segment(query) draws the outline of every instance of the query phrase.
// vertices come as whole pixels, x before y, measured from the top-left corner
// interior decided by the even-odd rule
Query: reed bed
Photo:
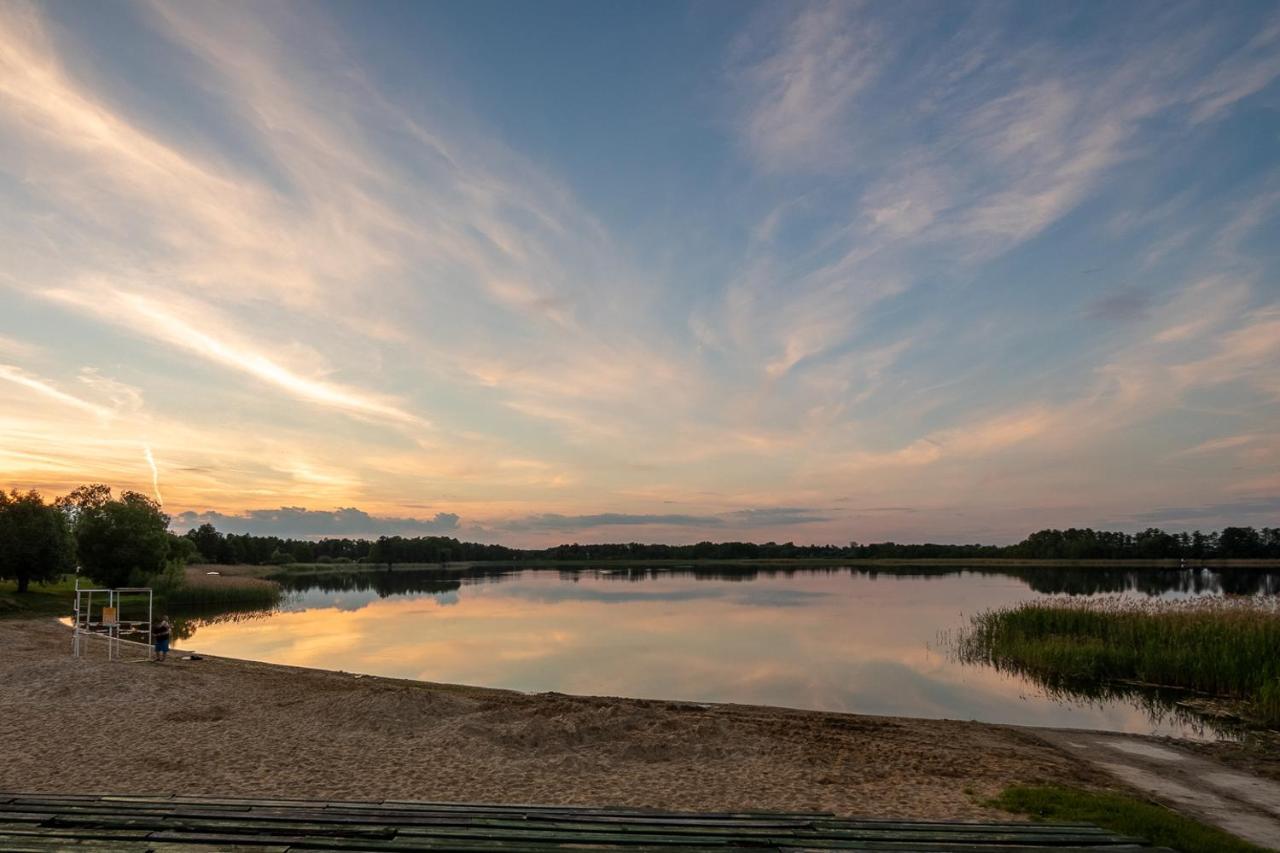
[[[1177,602],[1139,602],[1119,598],[1084,601],[1041,601],[983,613],[973,617],[957,648],[962,659],[1026,674],[1054,688],[1078,684],[1133,683],[1189,691],[1246,704],[1249,716],[1269,726],[1280,725],[1280,604],[1277,600],[1250,597],[1201,599]]]
[[[163,594],[168,607],[175,610],[250,609],[269,609],[278,605],[281,595],[281,586],[276,582],[259,578],[241,576],[207,575],[202,572],[188,571],[179,585]]]

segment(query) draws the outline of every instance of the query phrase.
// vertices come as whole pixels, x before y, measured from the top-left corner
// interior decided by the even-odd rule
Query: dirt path
[[[1129,735],[1072,730],[1027,729],[1057,747],[1179,811],[1198,818],[1260,845],[1280,849],[1280,782],[1232,768],[1169,741]]]

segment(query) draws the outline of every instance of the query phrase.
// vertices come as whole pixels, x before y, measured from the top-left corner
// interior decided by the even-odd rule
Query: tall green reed
[[[977,615],[958,645],[961,658],[1027,674],[1053,687],[1076,681],[1130,681],[1179,689],[1248,703],[1253,715],[1269,725],[1280,724],[1280,608],[1274,600],[1251,598],[1221,598],[1174,602],[1136,602],[1130,599],[1116,598],[1086,601],[1039,601]]]

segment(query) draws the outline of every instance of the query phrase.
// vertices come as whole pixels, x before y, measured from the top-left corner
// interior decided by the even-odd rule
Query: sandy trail
[[[1280,782],[1226,766],[1169,739],[1159,740],[1129,735],[1071,730],[1038,729],[1035,734],[1144,793],[1177,809],[1262,846],[1280,849]]]
[[[67,629],[49,621],[0,621],[0,737],[8,759],[0,764],[0,791],[277,796],[343,799],[406,799],[470,802],[618,805],[693,810],[821,810],[846,815],[974,818],[1005,816],[980,804],[1010,783],[1094,783],[1108,778],[1025,731],[986,724],[859,716],[731,705],[706,706],[625,699],[541,695],[384,679],[218,658],[157,664],[72,659]]]

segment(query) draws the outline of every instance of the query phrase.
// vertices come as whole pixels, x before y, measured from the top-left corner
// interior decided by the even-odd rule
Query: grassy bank
[[[157,611],[168,611],[174,614],[215,612],[225,610],[268,609],[277,605],[281,594],[281,585],[269,580],[247,576],[207,575],[204,567],[188,567],[179,580],[157,581],[154,604]],[[27,592],[18,595],[14,582],[0,582],[0,617],[69,617],[73,611],[75,596],[75,576],[68,575],[51,584],[32,584]],[[91,582],[81,578],[82,587],[91,586]]]
[[[1141,837],[1155,845],[1187,853],[1263,853],[1263,849],[1216,828],[1178,814],[1164,807],[1128,796],[1107,792],[1090,791],[1054,786],[1016,786],[1006,790],[990,804],[1008,811],[1052,822],[1087,822],[1124,835]]]
[[[1242,598],[1169,603],[1138,603],[1119,599],[1085,602],[1035,602],[976,615],[959,645],[962,658],[1026,674],[1055,688],[1084,684],[1126,683],[1183,690],[1240,703],[1251,720],[1270,726],[1280,725],[1280,611],[1274,602]]]
[[[65,576],[58,581],[50,584],[31,584],[27,592],[18,595],[16,583],[12,581],[0,581],[0,617],[34,617],[47,616],[51,617],[70,616],[74,600],[74,576]]]

